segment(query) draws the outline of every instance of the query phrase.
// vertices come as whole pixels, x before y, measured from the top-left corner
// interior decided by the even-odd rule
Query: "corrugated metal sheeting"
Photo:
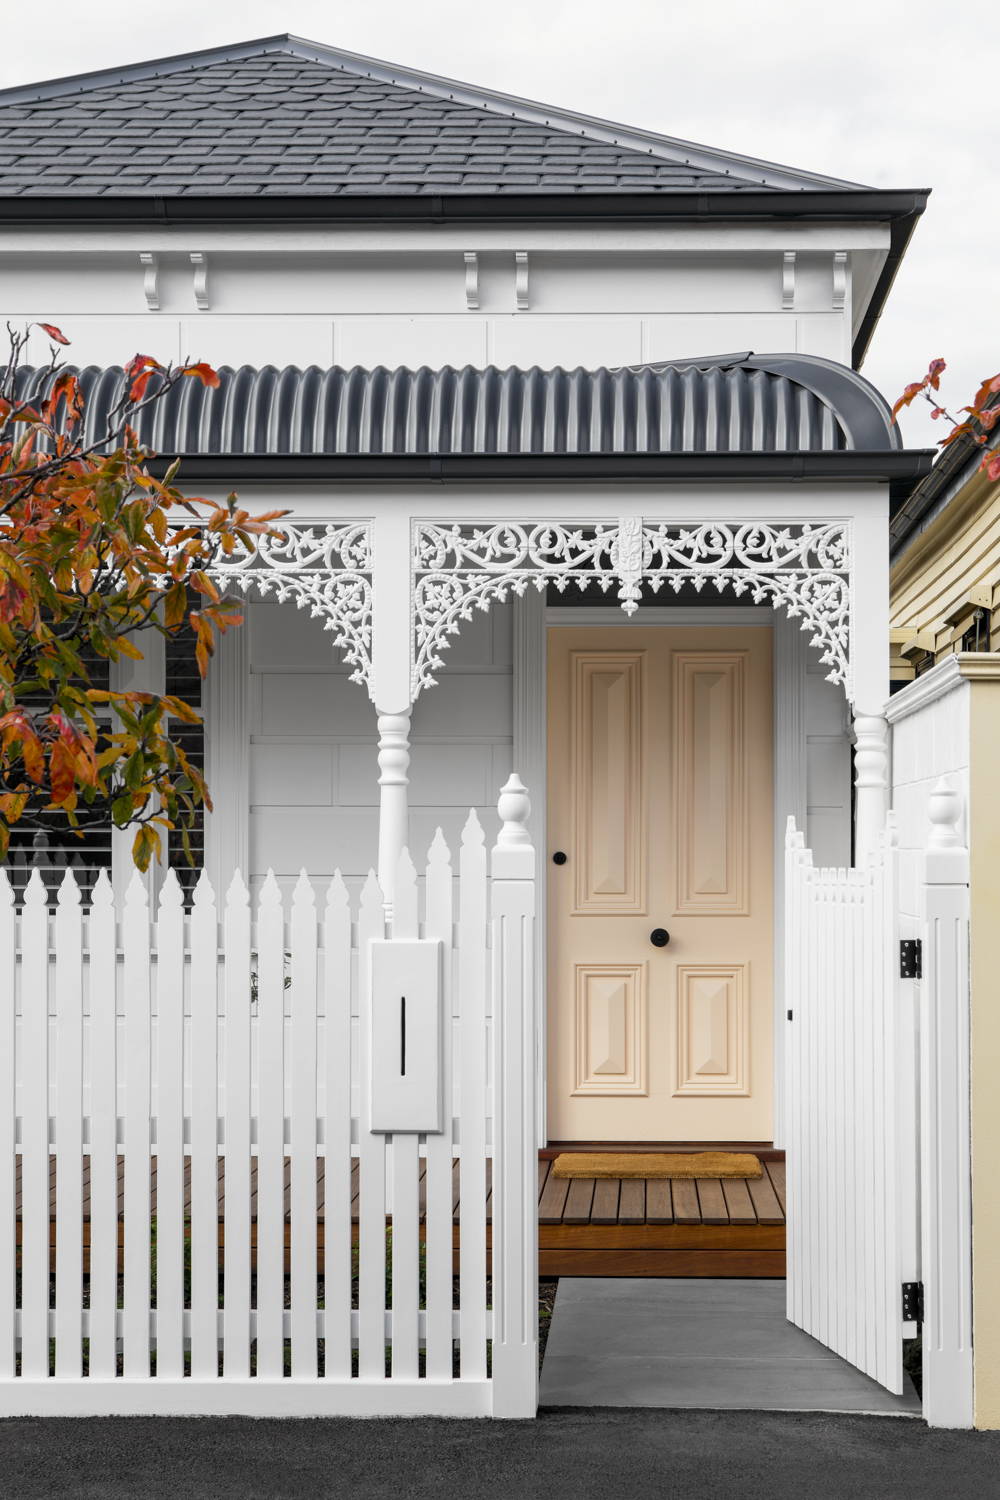
[[[143,442],[162,454],[325,454],[329,455],[719,453],[782,453],[896,450],[902,445],[883,398],[857,373],[825,360],[799,355],[743,356],[616,369],[420,369],[221,368],[219,388],[207,389],[194,379],[183,379],[160,401],[138,414],[134,424]],[[126,377],[118,367],[82,371],[89,438],[98,440],[108,411],[123,399]],[[18,373],[19,394],[34,401],[41,394],[44,375],[25,367]]]

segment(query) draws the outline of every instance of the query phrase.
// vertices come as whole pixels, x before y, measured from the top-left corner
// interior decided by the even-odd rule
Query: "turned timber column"
[[[853,724],[855,739],[855,863],[860,864],[874,849],[885,826],[889,805],[889,781],[888,724],[884,715],[855,713]]]
[[[410,759],[410,728],[411,710],[398,714],[378,714],[378,754],[380,797],[378,865],[378,875],[388,914],[391,918],[394,876],[400,853],[408,843],[408,771]]]
[[[380,802],[378,853],[378,875],[388,919],[392,916],[395,874],[399,856],[409,840],[408,799],[410,748],[412,641],[413,637],[412,602],[411,521],[409,514],[387,511],[375,516],[373,528],[373,671],[372,694],[377,712]]]

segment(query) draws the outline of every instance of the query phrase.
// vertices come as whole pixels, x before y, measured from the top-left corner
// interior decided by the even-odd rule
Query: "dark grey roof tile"
[[[120,195],[146,190],[145,168],[161,191],[204,191],[222,177],[231,192],[282,192],[293,184],[304,193],[425,192],[532,192],[544,185],[586,191],[758,188],[775,174],[794,179],[775,186],[825,186],[827,181],[735,158],[491,94],[286,38],[163,61],[153,74],[146,66],[0,94],[0,196],[66,189],[67,171],[78,171],[73,191]]]

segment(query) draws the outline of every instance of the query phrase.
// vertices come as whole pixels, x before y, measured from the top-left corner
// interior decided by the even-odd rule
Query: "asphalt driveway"
[[[13,1419],[0,1422],[0,1496],[14,1500],[191,1500],[311,1500],[315,1497],[458,1500],[482,1496],[494,1500],[642,1500],[646,1497],[800,1500],[804,1496],[850,1500],[883,1500],[1000,1495],[1000,1434],[933,1432],[917,1421],[893,1418],[771,1413],[592,1409],[543,1413],[535,1423],[437,1420],[396,1421],[200,1419]]]

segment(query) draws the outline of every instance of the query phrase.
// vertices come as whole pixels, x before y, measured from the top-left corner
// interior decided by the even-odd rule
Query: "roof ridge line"
[[[803,170],[631,126],[410,68],[304,39],[288,32],[268,37],[123,65],[0,90],[0,106],[82,93],[113,84],[150,78],[226,61],[240,61],[278,51],[300,59],[325,64],[351,74],[426,93],[526,123],[541,124],[668,162],[681,155],[685,164],[732,177],[736,181],[752,181],[760,174],[760,186],[793,191],[836,188],[866,192],[863,184]]]

